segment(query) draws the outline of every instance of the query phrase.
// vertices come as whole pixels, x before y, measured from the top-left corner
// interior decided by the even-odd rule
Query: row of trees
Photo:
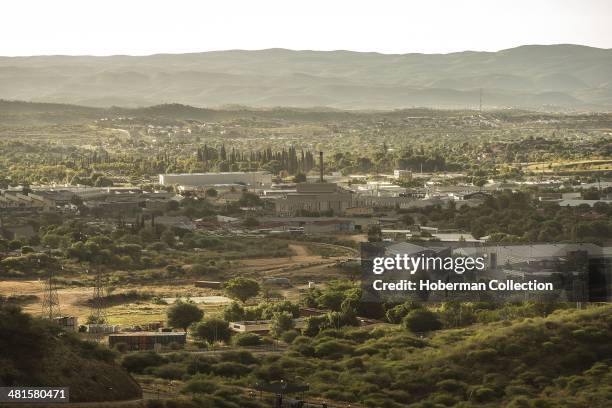
[[[197,149],[196,156],[206,167],[211,169],[216,168],[222,171],[244,167],[245,162],[250,169],[267,168],[271,171],[276,174],[283,170],[292,175],[296,174],[300,172],[305,173],[309,172],[315,165],[315,160],[312,152],[301,150],[298,155],[297,149],[294,146],[274,152],[271,147],[264,150],[247,152],[236,150],[233,146],[229,153],[227,152],[224,143],[217,149],[206,145]]]

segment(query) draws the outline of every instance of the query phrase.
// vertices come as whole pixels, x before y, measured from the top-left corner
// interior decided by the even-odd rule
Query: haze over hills
[[[187,54],[163,54],[147,56],[114,56],[104,57],[80,56],[0,57],[0,99],[66,103],[103,107],[115,105],[129,107],[153,105],[163,103],[180,103],[200,107],[217,107],[233,103],[257,107],[286,106],[303,107],[322,106],[346,109],[391,109],[417,106],[443,108],[478,108],[481,88],[485,108],[513,107],[554,110],[559,109],[612,110],[612,50],[575,45],[532,45],[494,52],[465,52],[446,54],[414,54],[392,55],[343,51],[295,51],[280,49],[253,51],[224,51]]]

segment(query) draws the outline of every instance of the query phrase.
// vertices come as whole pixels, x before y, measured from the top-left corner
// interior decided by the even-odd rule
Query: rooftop
[[[147,332],[141,331],[139,332],[126,332],[117,334],[113,334],[109,335],[109,337],[132,336],[186,336],[186,333],[182,332]]]

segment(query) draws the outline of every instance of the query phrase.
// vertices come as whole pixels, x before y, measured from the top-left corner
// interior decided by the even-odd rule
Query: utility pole
[[[482,88],[480,88],[479,93],[479,111],[482,112]]]

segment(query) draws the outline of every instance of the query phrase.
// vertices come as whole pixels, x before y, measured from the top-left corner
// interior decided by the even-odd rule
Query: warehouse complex
[[[219,185],[240,184],[246,185],[254,187],[259,186],[267,186],[272,184],[272,177],[270,173],[259,171],[257,172],[228,172],[206,173],[174,174],[159,174],[159,184],[164,185],[172,185],[195,186],[199,187]]]

